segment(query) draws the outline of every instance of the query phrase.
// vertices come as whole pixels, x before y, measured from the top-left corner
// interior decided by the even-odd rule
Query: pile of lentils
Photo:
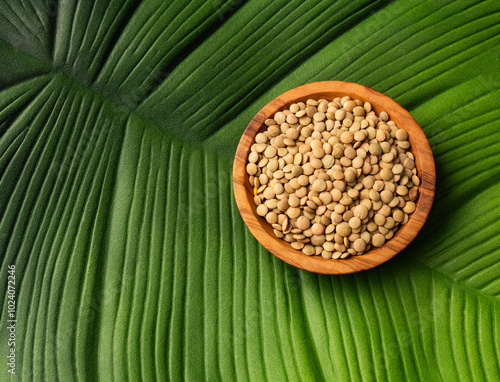
[[[408,221],[410,213],[414,212],[420,183],[406,130],[397,126],[383,110],[378,116],[373,110],[370,103],[344,96],[330,100],[323,99],[292,103],[288,109],[278,111],[273,118],[265,120],[266,130],[256,135],[255,142],[251,147],[246,168],[254,193],[257,214],[265,218],[274,230],[275,235],[306,255],[319,255],[327,259],[343,259],[351,256],[360,255],[374,247],[380,247],[394,236],[397,229]]]

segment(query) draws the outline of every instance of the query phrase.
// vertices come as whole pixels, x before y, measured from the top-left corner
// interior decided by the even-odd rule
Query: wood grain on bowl
[[[433,202],[435,187],[435,165],[431,149],[424,133],[416,121],[404,108],[391,98],[371,88],[358,84],[340,81],[322,81],[301,86],[286,92],[274,99],[261,109],[251,121],[245,130],[238,145],[233,166],[233,187],[237,206],[246,225],[259,242],[274,255],[293,266],[313,272],[325,274],[345,274],[370,269],[390,259],[402,250],[415,238],[427,219]],[[377,115],[382,111],[386,111],[399,128],[403,128],[408,131],[411,150],[414,156],[418,175],[421,181],[416,208],[407,223],[399,228],[393,238],[389,240],[380,248],[373,248],[364,254],[340,260],[326,259],[320,256],[308,256],[292,248],[290,244],[276,237],[271,226],[261,217],[256,214],[256,208],[253,198],[253,188],[250,183],[245,169],[249,152],[257,133],[266,129],[264,121],[273,117],[276,112],[296,102],[322,98],[331,99],[344,96],[370,102]]]

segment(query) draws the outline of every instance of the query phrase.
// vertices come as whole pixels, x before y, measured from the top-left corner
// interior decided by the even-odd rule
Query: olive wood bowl
[[[280,259],[296,267],[320,274],[346,274],[369,269],[387,261],[401,251],[415,238],[425,222],[431,209],[435,188],[435,165],[431,149],[424,133],[409,112],[391,98],[373,89],[359,84],[341,81],[323,81],[303,85],[288,91],[277,97],[263,107],[251,121],[245,130],[238,145],[233,166],[233,186],[236,202],[241,215],[249,230],[264,247]],[[364,254],[337,260],[324,258],[320,256],[308,256],[295,249],[287,242],[276,237],[271,226],[264,218],[257,215],[253,192],[246,169],[247,159],[256,134],[266,129],[265,120],[273,117],[275,113],[296,102],[305,101],[310,98],[317,99],[324,98],[329,100],[345,96],[370,102],[377,115],[382,111],[386,111],[399,128],[408,130],[411,150],[414,156],[418,175],[421,181],[419,188],[419,196],[416,202],[416,209],[410,216],[408,222],[397,230],[394,236],[381,247],[371,249]]]

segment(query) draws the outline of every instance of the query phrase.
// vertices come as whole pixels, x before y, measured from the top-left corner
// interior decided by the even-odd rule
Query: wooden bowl
[[[274,99],[261,109],[248,125],[242,136],[236,151],[233,167],[233,185],[236,202],[242,218],[251,232],[262,245],[280,259],[296,267],[317,273],[328,274],[345,274],[370,269],[390,259],[406,247],[417,235],[428,216],[433,202],[435,186],[435,165],[431,149],[424,133],[408,111],[391,98],[371,88],[358,84],[340,81],[324,81],[303,85],[288,91]],[[393,238],[389,240],[381,247],[372,249],[361,255],[338,260],[326,259],[320,256],[308,256],[292,248],[290,244],[276,237],[270,224],[263,218],[256,214],[256,208],[253,198],[253,186],[250,185],[246,169],[248,155],[257,133],[267,129],[263,121],[273,117],[276,112],[296,102],[322,98],[331,99],[345,96],[370,102],[374,111],[378,114],[385,110],[399,128],[407,129],[418,174],[421,180],[419,188],[419,196],[416,202],[416,209],[410,216],[409,221],[396,232]]]

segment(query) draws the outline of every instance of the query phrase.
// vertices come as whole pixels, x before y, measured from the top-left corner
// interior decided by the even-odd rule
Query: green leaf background
[[[500,5],[499,1],[381,1],[261,1],[5,0],[0,3],[0,234],[1,278],[0,381],[496,381],[500,380],[500,181]],[[414,243],[388,263],[363,273],[343,276],[323,276],[296,269],[271,256],[250,234],[236,209],[231,186],[232,158],[243,130],[256,112],[274,97],[298,85],[319,80],[343,80],[365,84],[394,98],[411,112],[426,133],[434,153],[437,170],[437,192],[431,215]],[[7,265],[16,265],[16,375],[7,374]]]

